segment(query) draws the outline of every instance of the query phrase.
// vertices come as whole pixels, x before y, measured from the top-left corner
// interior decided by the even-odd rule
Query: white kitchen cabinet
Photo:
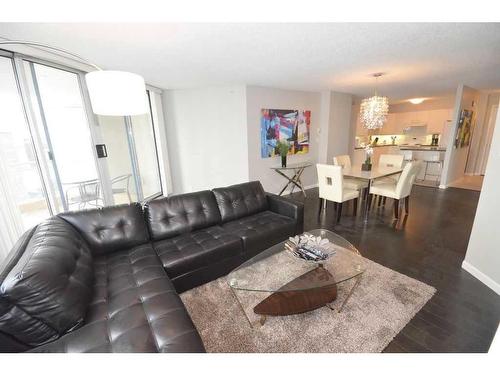
[[[447,121],[451,120],[452,110],[446,109],[437,110],[429,111],[429,118],[427,128],[429,134],[443,134],[444,127]]]
[[[427,124],[426,134],[443,134],[443,130],[447,121],[452,120],[452,109],[437,109],[439,110],[420,111],[400,112],[388,113],[387,120],[382,129],[374,131],[369,131],[365,128],[362,125],[358,114],[356,125],[356,136],[379,135],[391,135],[404,134],[407,126]]]
[[[429,112],[433,112],[431,111],[416,111],[414,112],[410,112],[413,114],[411,118],[411,123],[424,124],[426,124],[429,120]]]
[[[394,113],[389,113],[387,117],[387,118],[386,122],[383,127],[377,134],[388,135],[398,134],[396,128],[397,130],[397,123],[396,114]]]

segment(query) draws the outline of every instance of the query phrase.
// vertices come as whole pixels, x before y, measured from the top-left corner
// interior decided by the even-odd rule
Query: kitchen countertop
[[[382,145],[374,145],[372,146],[373,148],[378,147],[399,147],[400,150],[415,151],[437,151],[439,152],[446,151],[445,147],[436,146],[424,145],[402,145],[384,144],[386,145],[380,144]],[[355,150],[362,150],[365,148],[363,147],[355,147]]]
[[[379,144],[375,145],[372,145],[372,147],[397,147],[400,145],[394,144]],[[355,147],[355,150],[362,149],[366,148],[365,147],[357,146],[359,147]]]
[[[437,151],[439,152],[446,151],[446,147],[434,146],[422,145],[422,146],[402,145],[398,148],[400,148],[400,150],[422,151]]]

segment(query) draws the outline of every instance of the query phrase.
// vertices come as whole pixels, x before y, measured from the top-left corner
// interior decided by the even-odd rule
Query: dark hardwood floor
[[[500,296],[462,269],[461,264],[465,255],[480,192],[451,188],[444,190],[415,185],[410,201],[410,211],[408,216],[402,215],[397,223],[392,221],[392,201],[388,199],[385,208],[372,207],[368,223],[364,223],[361,214],[364,202],[360,205],[357,217],[352,216],[352,209],[344,208],[340,224],[335,225],[335,213],[333,203],[329,203],[325,214],[318,218],[318,189],[307,190],[307,199],[300,193],[294,193],[288,197],[305,203],[305,229],[328,228],[341,235],[354,244],[364,256],[378,263],[433,286],[438,290],[432,298],[386,348],[384,352],[487,352],[500,320]]]

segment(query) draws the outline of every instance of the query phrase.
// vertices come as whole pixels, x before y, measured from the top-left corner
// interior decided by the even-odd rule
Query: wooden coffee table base
[[[308,285],[311,285],[311,280],[332,280],[333,276],[324,268],[320,266],[312,270],[293,280],[272,294],[254,307],[253,311],[257,314],[265,316],[269,315],[274,316],[278,316],[298,314],[314,310],[329,304],[337,298],[337,288],[336,284],[311,289],[307,289]],[[261,318],[261,325],[266,320]]]

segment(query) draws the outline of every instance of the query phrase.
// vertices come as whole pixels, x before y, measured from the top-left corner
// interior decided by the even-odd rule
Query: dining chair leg
[[[320,216],[323,208],[323,199],[321,198],[319,198],[319,204],[318,217]]]
[[[395,219],[399,219],[399,199],[394,199],[394,217]]]
[[[355,198],[353,201],[353,215],[356,216],[357,216],[358,204],[358,198]]]
[[[342,212],[342,205],[344,204],[340,203],[337,203],[337,215],[336,222],[339,223],[340,221],[341,216]]]
[[[386,202],[386,197],[384,196],[383,198],[382,205],[385,206]]]
[[[381,205],[383,198],[380,194],[378,197],[378,203],[377,205],[380,209]]]
[[[405,212],[408,216],[409,210],[409,196],[408,196],[406,197],[405,198],[405,204],[404,202],[405,208]]]
[[[368,197],[367,208],[369,212],[371,209],[371,205],[373,197],[373,194],[369,194]]]

